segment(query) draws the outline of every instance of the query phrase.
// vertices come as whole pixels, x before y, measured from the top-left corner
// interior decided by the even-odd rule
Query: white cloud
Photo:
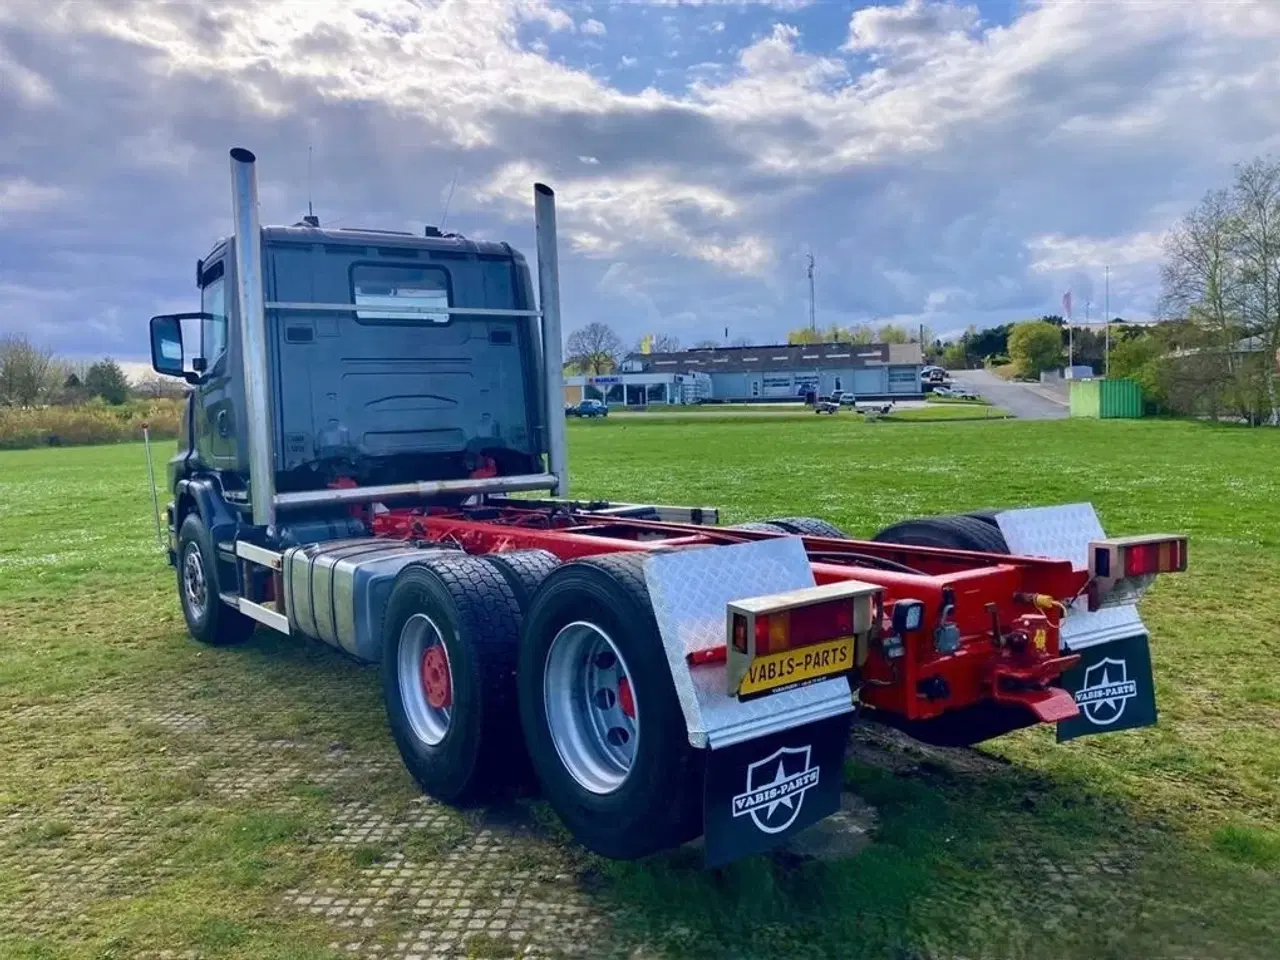
[[[601,22],[592,18],[583,22],[579,28],[580,32],[587,35],[598,36],[604,36],[607,32],[605,25]]]
[[[797,250],[821,250],[820,310],[845,319],[924,316],[938,329],[1052,309],[1068,275],[1127,265],[1125,296],[1136,310],[1153,300],[1159,231],[1208,188],[1229,178],[1231,163],[1280,146],[1280,78],[1271,67],[1280,38],[1280,4],[1270,0],[1224,4],[1114,2],[1017,4],[1006,24],[983,22],[972,4],[915,1],[860,9],[849,16],[845,49],[833,51],[792,24],[776,24],[731,58],[697,65],[664,38],[704,26],[714,14],[678,9],[716,4],[664,2],[644,20],[632,54],[619,58],[627,86],[549,58],[548,36],[595,29],[544,0],[310,0],[227,0],[217,5],[155,4],[141,0],[7,0],[0,11],[0,272],[0,326],[36,312],[39,325],[70,343],[97,337],[87,349],[145,353],[139,322],[155,305],[191,297],[190,264],[227,226],[225,149],[243,141],[263,157],[262,205],[271,218],[293,220],[305,207],[306,144],[315,144],[315,198],[324,222],[414,227],[436,217],[454,172],[462,169],[448,226],[528,246],[528,179],[544,175],[556,186],[563,213],[566,283],[577,281],[588,312],[614,259],[627,263],[627,281],[665,318],[694,309],[701,323],[767,339],[782,336],[805,292]]]
[[[941,38],[951,34],[968,32],[978,24],[978,12],[976,7],[932,0],[907,0],[898,6],[872,6],[863,8],[852,14],[849,26],[849,36],[844,48],[851,50],[897,49],[935,43]]]
[[[1062,272],[1076,270],[1100,271],[1107,266],[1114,268],[1139,264],[1156,264],[1161,260],[1163,232],[1144,231],[1121,237],[1101,238],[1047,234],[1030,238],[1029,245],[1034,257],[1030,267],[1038,272]]]
[[[33,213],[50,208],[63,200],[65,192],[61,187],[37,184],[23,176],[9,180],[0,179],[0,222],[8,215]]]
[[[574,250],[588,256],[610,256],[619,252],[628,241],[662,254],[675,254],[703,261],[737,273],[750,274],[766,268],[773,254],[763,237],[742,233],[735,223],[743,211],[738,201],[713,187],[674,183],[655,175],[625,177],[604,177],[577,181],[571,190],[559,193],[558,222]],[[477,201],[487,204],[502,204],[513,213],[527,209],[529,184],[551,180],[544,172],[517,161],[498,170],[492,179],[473,193]]]

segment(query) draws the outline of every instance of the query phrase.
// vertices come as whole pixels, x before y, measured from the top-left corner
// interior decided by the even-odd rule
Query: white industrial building
[[[922,353],[920,344],[867,344],[827,343],[819,344],[711,348],[674,352],[629,355],[615,372],[606,375],[566,377],[566,402],[599,398],[612,405],[684,404],[699,402],[740,402],[800,399],[813,391],[825,396],[839,390],[867,399],[903,399],[921,396]]]

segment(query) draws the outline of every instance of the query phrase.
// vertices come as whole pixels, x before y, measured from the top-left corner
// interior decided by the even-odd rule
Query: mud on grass
[[[537,797],[458,812],[423,799],[401,768],[383,721],[376,674],[319,646],[262,632],[238,650],[200,649],[183,636],[170,573],[154,546],[139,446],[0,453],[0,953],[3,957],[360,957],[565,955],[661,957],[1263,957],[1280,936],[1280,866],[1277,851],[1280,599],[1260,587],[1280,580],[1279,438],[1272,433],[1165,423],[868,424],[812,418],[785,422],[701,420],[570,425],[576,493],[724,506],[726,521],[800,514],[821,515],[861,535],[900,517],[975,507],[1092,500],[1114,533],[1171,528],[1192,534],[1192,573],[1160,584],[1142,609],[1154,639],[1161,726],[1057,747],[1048,731],[1024,731],[976,751],[931,751],[867,726],[857,736],[845,771],[849,792],[874,807],[873,842],[854,857],[815,860],[786,852],[703,873],[694,847],[636,864],[607,863],[573,846]]]

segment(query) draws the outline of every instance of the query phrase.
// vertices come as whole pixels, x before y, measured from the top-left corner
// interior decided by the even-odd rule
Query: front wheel
[[[702,833],[703,754],[690,746],[682,710],[678,701],[643,576],[643,557],[622,553],[571,563],[551,573],[536,596],[525,620],[517,679],[521,718],[532,763],[547,800],[578,841],[596,853],[615,859],[634,859],[684,843]]]
[[[256,626],[255,622],[221,600],[214,547],[211,534],[199,514],[193,511],[185,517],[179,529],[177,552],[177,585],[182,608],[190,635],[200,642],[216,646],[226,646],[242,642],[251,636]]]

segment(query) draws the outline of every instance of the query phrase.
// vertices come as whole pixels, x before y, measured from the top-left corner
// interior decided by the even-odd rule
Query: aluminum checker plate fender
[[[658,554],[646,558],[644,569],[649,592],[691,744],[698,748],[720,748],[854,711],[851,689],[846,678],[838,677],[742,703],[727,693],[726,664],[703,665],[691,670],[687,654],[725,645],[726,603],[736,600],[815,586],[812,570],[800,537],[790,536],[754,542]]]
[[[1088,570],[1088,546],[1090,541],[1104,539],[1106,535],[1094,509],[1089,502],[1003,511],[995,515],[995,520],[1012,554],[1070,560],[1076,569]],[[1061,642],[1065,650],[1076,651],[1148,632],[1133,603],[1089,611],[1085,597],[1076,599],[1062,625]]]

